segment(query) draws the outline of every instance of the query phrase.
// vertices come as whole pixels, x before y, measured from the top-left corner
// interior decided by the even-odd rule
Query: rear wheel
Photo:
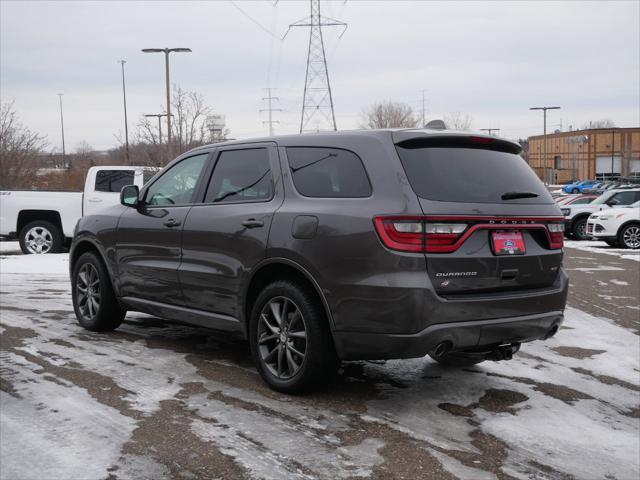
[[[121,308],[114,294],[109,275],[101,259],[94,252],[87,252],[80,256],[73,269],[72,278],[72,299],[75,313],[79,324],[86,329],[93,331],[110,331],[116,329],[123,321],[126,311]]]
[[[635,223],[624,226],[620,231],[618,237],[618,241],[621,247],[625,248],[636,249],[640,248],[640,224]]]
[[[321,389],[325,387],[336,372],[339,365],[323,308],[319,301],[311,292],[290,281],[277,281],[267,286],[259,295],[253,308],[250,320],[250,342],[252,354],[260,375],[271,388],[286,393],[293,393]]]
[[[583,218],[575,221],[572,228],[573,237],[577,240],[586,240],[587,238],[586,231],[587,219]]]
[[[24,254],[35,254],[58,253],[62,250],[63,244],[63,235],[59,228],[51,222],[43,220],[38,220],[27,223],[21,230],[19,236],[19,242],[21,249]]]

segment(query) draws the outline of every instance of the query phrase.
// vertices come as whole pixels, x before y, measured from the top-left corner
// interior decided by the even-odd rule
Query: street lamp
[[[547,159],[547,139],[546,126],[547,110],[560,109],[562,107],[554,106],[550,107],[546,106],[544,107],[530,107],[529,111],[530,110],[543,110],[544,134],[544,181],[548,183]]]
[[[62,142],[62,146],[63,164],[66,168],[70,166],[69,164],[67,167],[66,158],[65,140],[64,129],[63,112],[62,103],[62,99],[63,93],[58,93],[60,110],[61,130]]]
[[[120,62],[122,70],[122,81],[123,95],[124,111],[125,133],[125,150],[126,160],[127,164],[130,164],[130,156],[129,145],[128,132],[127,111],[126,98],[125,79],[124,64],[127,62],[124,60],[119,60],[118,63]]]
[[[144,114],[145,117],[157,117],[158,121],[158,129],[159,135],[158,140],[158,144],[161,145],[161,134],[162,136],[161,129],[161,118],[167,116],[167,114]]]
[[[147,48],[142,50],[143,53],[165,53],[165,63],[166,85],[167,121],[168,134],[167,135],[167,143],[170,149],[171,141],[171,123],[170,100],[170,84],[169,61],[169,53],[174,52],[178,53],[185,52],[193,52],[190,48]]]

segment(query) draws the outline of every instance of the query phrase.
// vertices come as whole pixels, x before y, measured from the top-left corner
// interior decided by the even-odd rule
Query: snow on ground
[[[602,241],[591,241],[587,240],[585,241],[569,240],[565,239],[564,244],[565,247],[579,250],[587,252],[593,252],[616,256],[623,259],[636,261],[640,262],[640,250],[623,249],[610,247],[609,245]]]
[[[189,455],[172,460],[185,470],[200,450],[217,452],[251,478],[332,478],[383,476],[379,468],[399,469],[408,463],[421,478],[438,478],[430,469],[418,474],[416,459],[404,456],[417,450],[418,459],[431,458],[435,466],[460,478],[489,479],[507,475],[520,479],[564,478],[565,474],[582,479],[636,479],[640,470],[640,346],[637,335],[607,320],[568,307],[564,328],[551,340],[525,345],[519,355],[510,362],[487,362],[465,370],[446,370],[428,359],[350,363],[328,393],[297,397],[276,394],[265,387],[252,366],[246,346],[224,343],[204,329],[172,325],[135,313],[115,333],[99,334],[84,331],[77,325],[71,308],[66,254],[40,256],[0,256],[1,324],[0,452],[0,478],[106,478],[176,478],[167,457],[187,440]],[[165,452],[163,442],[176,430],[181,431],[180,441]],[[161,425],[159,440],[149,433],[149,425]],[[217,460],[204,456],[203,467]],[[165,413],[179,405],[179,414]]]

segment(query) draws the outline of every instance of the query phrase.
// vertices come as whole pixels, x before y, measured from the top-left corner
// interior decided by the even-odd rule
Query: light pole
[[[480,131],[485,131],[489,134],[487,135],[492,135],[494,131],[495,132],[498,132],[502,129],[496,128],[482,128],[484,129],[480,129]]]
[[[168,132],[167,135],[167,144],[171,149],[171,123],[170,100],[170,80],[169,57],[170,52],[192,52],[191,48],[147,48],[142,50],[143,53],[165,53],[165,65],[166,87],[166,95],[167,113],[166,111]]]
[[[614,149],[615,141],[615,130],[612,129],[611,134],[612,132],[611,149],[611,177],[613,181],[614,175],[614,155],[615,147]]]
[[[121,64],[122,74],[123,101],[124,105],[124,111],[125,133],[125,152],[126,160],[127,164],[130,164],[130,153],[129,149],[128,128],[127,115],[126,96],[125,79],[124,64],[127,62],[124,60],[120,60],[117,62]]]
[[[162,136],[161,129],[161,118],[167,116],[167,114],[146,114],[143,116],[148,117],[157,117],[158,123],[158,134],[159,132],[158,142],[159,146],[161,143],[161,134]]]
[[[58,93],[60,110],[61,129],[62,143],[63,165],[67,168],[66,155],[65,143],[64,126],[63,116],[62,99],[63,93]]]
[[[547,110],[560,109],[562,107],[554,106],[546,106],[544,107],[530,107],[529,111],[530,110],[543,110],[544,134],[544,182],[548,183],[547,157],[547,139],[546,126]]]

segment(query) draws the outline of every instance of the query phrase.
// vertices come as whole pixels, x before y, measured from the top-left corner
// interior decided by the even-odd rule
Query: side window
[[[634,202],[636,197],[636,193],[632,191],[627,191],[625,192],[621,192],[616,194],[610,201],[611,204],[616,205],[629,205]]]
[[[290,169],[295,187],[301,195],[309,197],[328,197],[343,198],[366,197],[371,196],[371,187],[361,160],[356,154],[346,150],[331,148],[299,147],[288,147],[286,151]]]
[[[256,148],[252,149],[230,150],[221,152],[208,186],[205,198],[205,203],[228,203],[266,201],[272,198],[272,177],[270,168],[269,153],[266,148]]]
[[[134,170],[99,170],[96,175],[95,187],[95,191],[100,192],[120,192],[123,187],[134,183]]]
[[[148,205],[178,205],[191,203],[195,188],[206,163],[207,153],[184,159],[169,169],[157,180],[153,183],[147,191],[145,199]]]

